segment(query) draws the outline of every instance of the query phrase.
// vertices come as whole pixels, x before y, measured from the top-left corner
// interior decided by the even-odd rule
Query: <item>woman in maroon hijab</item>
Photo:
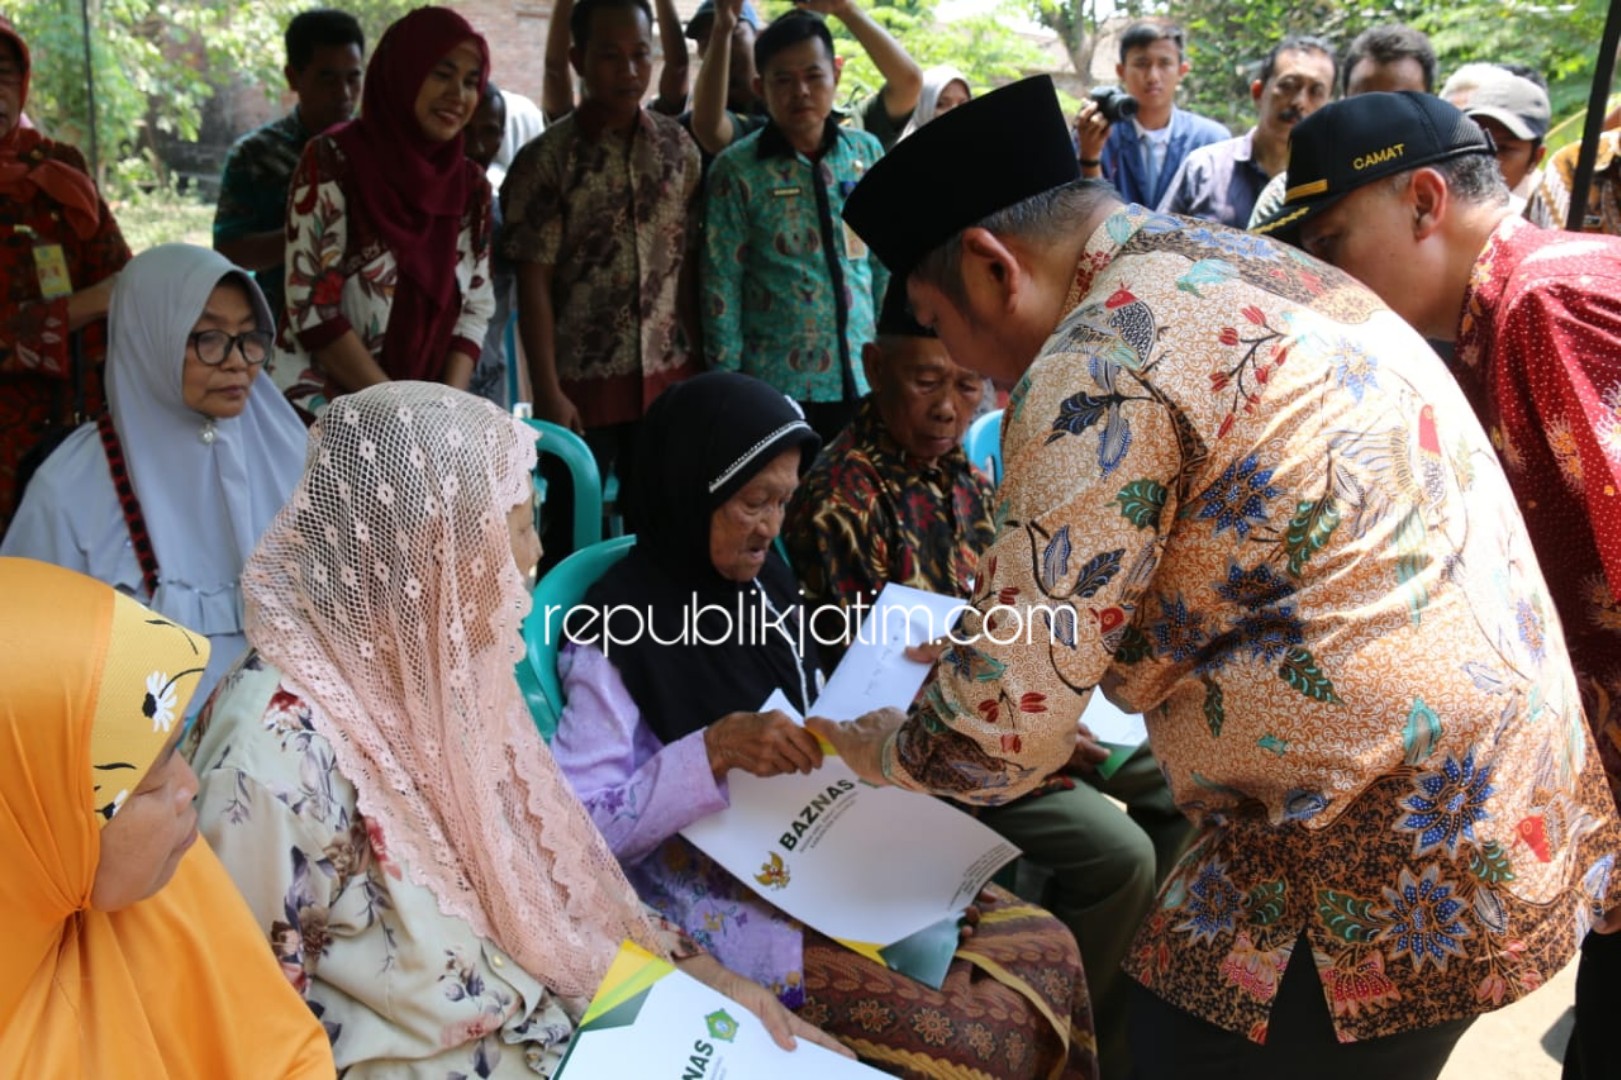
[[[329,396],[396,379],[440,381],[466,389],[495,303],[489,274],[490,190],[481,170],[464,157],[462,132],[478,104],[490,70],[486,43],[461,16],[445,8],[424,6],[401,18],[386,30],[368,65],[360,118],[311,139],[292,182],[288,223],[286,310],[280,345],[286,353],[275,376],[292,401],[312,414],[322,411]]]
[[[0,16],[0,538],[4,533],[17,504],[18,466],[54,426],[67,432],[78,422],[73,413],[92,415],[103,407],[99,382],[92,364],[100,362],[105,340],[103,329],[113,280],[131,255],[117,225],[87,172],[84,159],[75,147],[49,139],[21,122],[32,70],[29,49],[7,20]],[[70,355],[70,334],[89,325],[83,370],[76,375]]]

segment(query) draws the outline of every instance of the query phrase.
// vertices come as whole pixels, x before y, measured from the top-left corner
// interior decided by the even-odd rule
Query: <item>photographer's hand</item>
[[[1091,100],[1084,102],[1075,120],[1075,126],[1082,177],[1089,179],[1102,178],[1101,156],[1109,135],[1111,126],[1096,103]]]

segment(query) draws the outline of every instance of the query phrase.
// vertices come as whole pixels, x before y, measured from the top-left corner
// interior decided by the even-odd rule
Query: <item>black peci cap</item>
[[[1353,191],[1373,181],[1468,154],[1493,154],[1496,148],[1488,135],[1459,109],[1440,98],[1412,91],[1366,93],[1323,106],[1298,124],[1291,135],[1286,200],[1278,212],[1251,230],[1298,246],[1301,225]]]
[[[910,308],[906,285],[906,278],[899,275],[891,275],[877,322],[876,330],[878,337],[912,337],[937,338],[936,332],[918,323]]]
[[[1067,122],[1049,76],[1036,76],[981,95],[920,127],[880,159],[851,193],[843,207],[843,218],[896,278],[904,281],[921,258],[957,233],[997,211],[1079,178],[1079,165]]]

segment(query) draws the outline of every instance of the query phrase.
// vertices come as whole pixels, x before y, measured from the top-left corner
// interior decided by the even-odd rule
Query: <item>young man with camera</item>
[[[1128,96],[1095,90],[1076,118],[1076,133],[1082,177],[1109,179],[1127,202],[1157,207],[1189,151],[1230,138],[1230,132],[1216,121],[1175,107],[1175,90],[1189,69],[1184,53],[1184,34],[1180,27],[1162,20],[1133,23],[1121,36],[1117,74]],[[1135,114],[1128,102],[1136,101]]]

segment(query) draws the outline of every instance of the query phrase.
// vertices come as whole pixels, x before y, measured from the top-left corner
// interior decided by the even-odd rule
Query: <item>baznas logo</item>
[[[755,875],[757,882],[772,889],[783,889],[789,884],[790,874],[780,854],[773,852],[769,856],[768,861],[762,864],[761,871]]]
[[[712,1038],[729,1043],[734,1041],[739,1029],[738,1024],[725,1010],[718,1010],[705,1017],[709,1033]]]

